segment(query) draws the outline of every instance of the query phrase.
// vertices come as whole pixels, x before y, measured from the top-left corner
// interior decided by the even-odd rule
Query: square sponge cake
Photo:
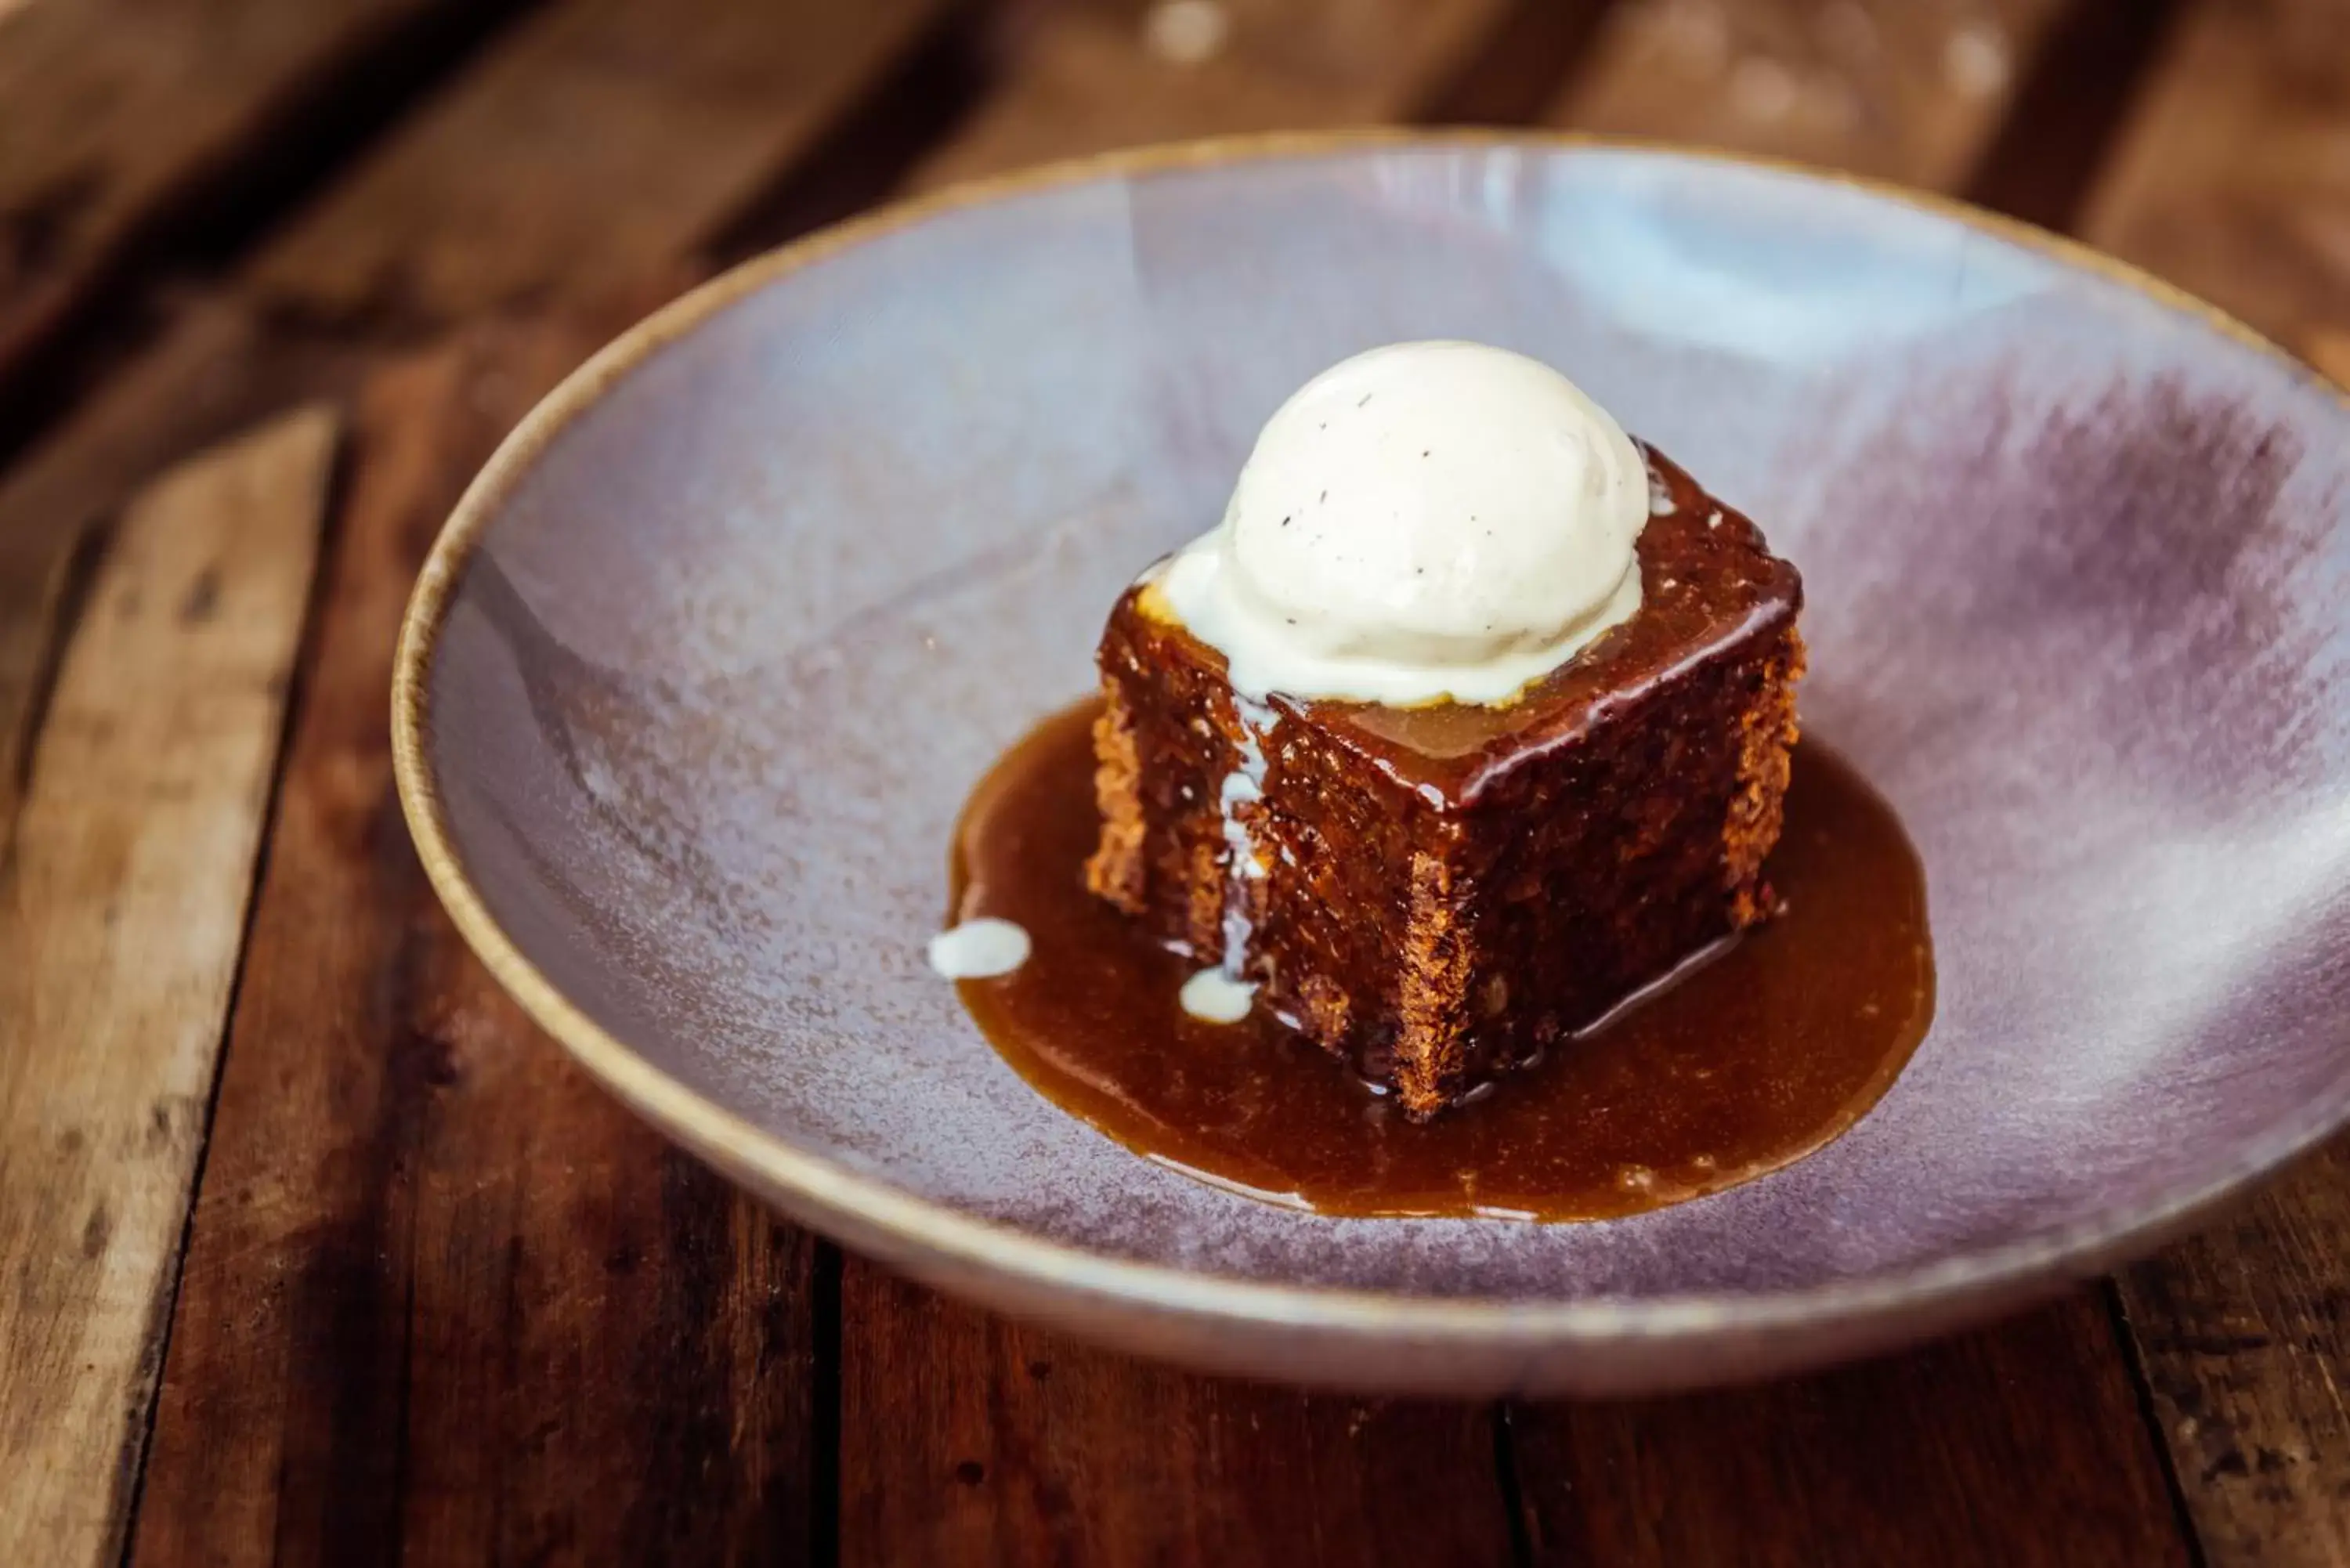
[[[1388,1091],[1414,1119],[1433,1116],[1572,1035],[1716,942],[1767,917],[1774,902],[1761,873],[1779,831],[1795,729],[1794,687],[1804,669],[1800,578],[1748,519],[1711,497],[1668,460],[1644,448],[1655,502],[1638,542],[1641,608],[1506,704],[1411,707],[1240,696],[1221,656],[1184,629],[1149,576],[1116,603],[1097,654],[1107,706],[1096,728],[1101,835],[1087,884],[1164,943],[1255,984],[1259,1003]]]

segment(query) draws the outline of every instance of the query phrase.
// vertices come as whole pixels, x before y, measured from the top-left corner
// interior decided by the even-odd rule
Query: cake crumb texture
[[[1760,692],[1742,718],[1739,784],[1724,830],[1725,873],[1732,901],[1732,923],[1742,930],[1767,918],[1776,901],[1762,876],[1762,864],[1782,833],[1784,796],[1790,782],[1793,749],[1799,738],[1794,691],[1806,668],[1806,652],[1801,636],[1791,628],[1786,637],[1784,656],[1766,665]]]
[[[1092,728],[1097,760],[1095,793],[1103,825],[1098,847],[1085,867],[1087,888],[1131,917],[1143,914],[1145,816],[1142,804],[1140,770],[1132,720],[1120,688],[1105,683],[1105,708]]]

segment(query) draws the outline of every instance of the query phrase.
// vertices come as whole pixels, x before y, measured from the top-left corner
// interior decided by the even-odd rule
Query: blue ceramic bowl
[[[564,386],[510,439],[458,509],[417,591],[395,693],[400,784],[426,865],[489,967],[589,1070],[668,1133],[787,1211],[927,1282],[1131,1349],[1269,1376],[1457,1392],[1652,1390],[1861,1354],[1983,1315],[2142,1250],[2339,1125],[2350,1093],[2350,705],[2340,701],[2350,419],[2335,393],[2218,314],[2074,245],[1949,204],[1751,163],[1560,140],[1471,137],[1284,139],[1155,151],[1024,177],[884,213],[746,265],[639,326]],[[1487,339],[1554,362],[1762,524],[1809,584],[1807,725],[1856,760],[1900,810],[1927,863],[1942,1000],[1931,1037],[1877,1109],[1817,1157],[1716,1198],[1600,1225],[1327,1219],[1259,1204],[1138,1159],[1037,1097],[993,1053],[920,956],[944,909],[947,839],[968,785],[1031,722],[1084,691],[1102,613],[1139,565],[1211,522],[1260,421],[1309,374],[1370,344],[1437,336]]]

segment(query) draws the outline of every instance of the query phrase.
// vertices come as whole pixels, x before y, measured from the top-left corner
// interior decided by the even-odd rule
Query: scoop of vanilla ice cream
[[[1273,693],[1409,706],[1440,700],[1500,704],[1638,610],[1642,597],[1635,544],[1649,515],[1648,471],[1638,448],[1607,413],[1556,370],[1516,353],[1464,341],[1397,343],[1354,357],[1315,378],[1278,410],[1263,430],[1221,524],[1172,558],[1157,582],[1166,605],[1194,635],[1226,656],[1235,689],[1256,699]]]

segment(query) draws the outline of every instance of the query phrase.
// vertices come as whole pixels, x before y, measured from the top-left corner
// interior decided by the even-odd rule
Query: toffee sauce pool
[[[1030,960],[1010,976],[958,982],[963,1002],[996,1050],[1046,1098],[1143,1157],[1262,1199],[1334,1215],[1591,1220],[1627,1215],[1720,1191],[1803,1158],[1848,1128],[1884,1094],[1928,1031],[1935,994],[1921,866],[1891,809],[1835,753],[1809,740],[1796,749],[1783,835],[1768,868],[1785,911],[1767,926],[1719,946],[1471,1104],[1417,1126],[1328,1054],[1259,1011],[1233,1025],[1187,1017],[1176,996],[1196,964],[1159,947],[1084,887],[1082,867],[1097,834],[1089,727],[1100,705],[1089,701],[1048,720],[1003,756],[973,793],[957,833],[951,873],[955,919],[995,916],[1019,923],[1034,940]]]

